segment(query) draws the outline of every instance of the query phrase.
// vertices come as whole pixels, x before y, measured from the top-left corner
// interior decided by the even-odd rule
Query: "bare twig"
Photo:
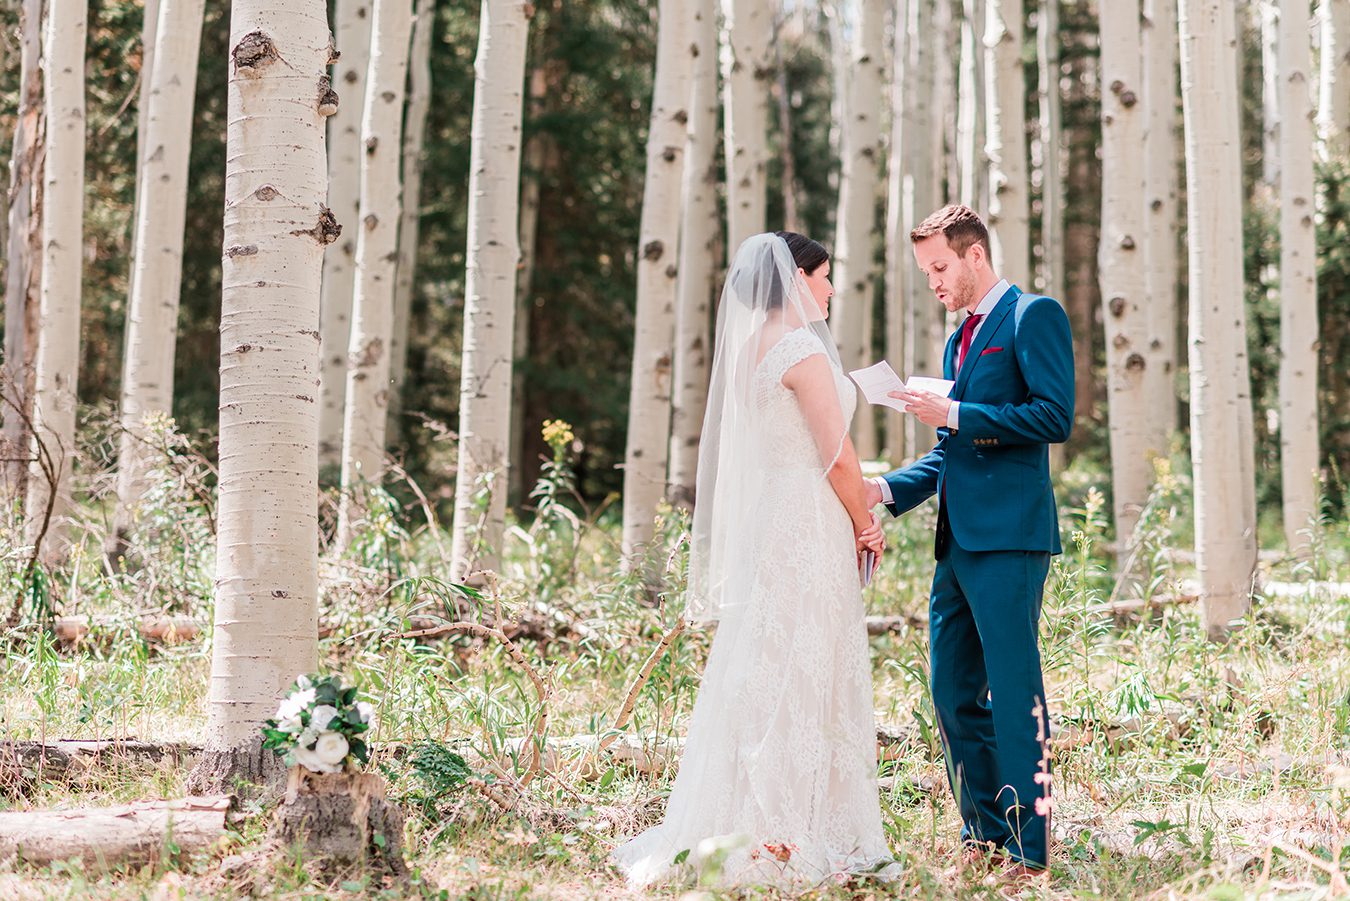
[[[630,687],[623,705],[620,710],[610,731],[600,742],[600,750],[604,750],[619,736],[630,720],[639,695],[654,670],[657,663],[669,648],[674,640],[686,628],[686,620],[680,619],[673,628],[667,632],[645,662],[638,675]]]

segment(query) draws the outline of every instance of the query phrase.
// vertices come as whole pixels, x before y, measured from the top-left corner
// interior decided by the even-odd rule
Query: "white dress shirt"
[[[971,312],[982,317],[975,327],[971,337],[972,346],[988,316],[1011,286],[1006,279],[1002,279],[989,290]],[[952,431],[957,431],[959,427],[959,402],[953,401],[948,409],[947,418],[947,428]],[[889,504],[893,502],[893,496],[888,484],[882,476],[874,479],[880,489],[883,503]],[[964,360],[958,361],[963,364]]]

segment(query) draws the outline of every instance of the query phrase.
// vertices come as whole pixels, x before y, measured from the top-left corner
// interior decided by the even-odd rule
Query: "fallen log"
[[[866,616],[866,627],[868,635],[873,637],[900,632],[905,629],[926,629],[928,625],[927,617],[914,614],[905,614],[897,616]]]
[[[156,763],[167,760],[175,765],[185,765],[193,761],[202,749],[198,746],[181,743],[156,743],[133,740],[56,740],[45,743],[33,741],[0,741],[0,787],[19,781],[57,780],[93,770],[102,766],[133,763]]]
[[[0,812],[0,859],[43,865],[78,857],[88,866],[150,861],[169,851],[190,852],[207,849],[226,836],[226,817],[232,801],[226,796],[136,802],[118,807]]]
[[[192,618],[184,616],[150,616],[137,619],[134,624],[137,632],[146,640],[169,644],[193,641],[199,638],[202,632],[201,626]],[[123,628],[130,624],[129,619],[104,616],[92,617],[85,615],[57,617],[53,623],[53,630],[58,640],[65,644],[76,644],[86,638],[93,629],[110,630]]]

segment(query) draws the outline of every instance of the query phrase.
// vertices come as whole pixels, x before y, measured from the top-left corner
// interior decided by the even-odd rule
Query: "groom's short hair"
[[[991,258],[991,246],[987,227],[978,214],[968,206],[953,203],[931,214],[910,232],[911,243],[940,234],[946,238],[949,245],[960,257],[964,257],[969,248],[978,243],[982,245],[987,259]]]

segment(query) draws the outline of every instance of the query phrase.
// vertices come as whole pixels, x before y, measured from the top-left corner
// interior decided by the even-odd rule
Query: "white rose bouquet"
[[[273,718],[266,721],[262,727],[263,746],[283,755],[287,766],[299,765],[317,773],[338,773],[347,768],[353,759],[365,765],[369,759],[369,750],[361,736],[373,725],[373,710],[367,702],[357,700],[357,687],[344,685],[340,675],[302,675],[297,680]]]

